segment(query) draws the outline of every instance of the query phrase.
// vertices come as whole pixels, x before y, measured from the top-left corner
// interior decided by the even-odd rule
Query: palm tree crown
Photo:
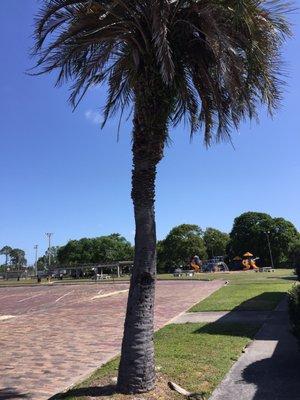
[[[72,80],[70,100],[75,107],[90,86],[107,82],[109,90],[104,113],[104,121],[118,109],[126,107],[131,104],[138,86],[150,70],[160,79],[169,103],[169,121],[176,124],[184,117],[188,118],[192,133],[204,124],[204,140],[208,145],[213,138],[220,139],[229,137],[231,128],[238,127],[240,121],[246,117],[256,117],[257,104],[265,103],[271,113],[277,106],[281,96],[280,61],[280,46],[290,31],[284,16],[290,5],[280,0],[154,0],[47,0],[37,19],[35,35],[36,39],[35,54],[39,55],[38,65],[40,74],[58,69],[57,85],[66,80]]]

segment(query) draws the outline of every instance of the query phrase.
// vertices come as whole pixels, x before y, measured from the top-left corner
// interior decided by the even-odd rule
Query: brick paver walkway
[[[11,315],[16,317],[0,321],[0,399],[27,398],[37,400],[47,399],[52,395],[67,388],[116,355],[120,349],[127,295],[126,291],[115,296],[92,299],[96,295],[129,289],[127,284],[100,284],[90,285],[4,288],[0,288],[0,316]],[[157,285],[155,326],[157,330],[179,314],[185,311],[195,303],[206,297],[222,286],[222,282],[173,281],[161,282]]]

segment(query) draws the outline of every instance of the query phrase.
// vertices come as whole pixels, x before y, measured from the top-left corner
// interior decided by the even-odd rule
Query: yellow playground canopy
[[[249,253],[251,252],[247,252],[242,256],[245,257],[253,257],[253,254]]]

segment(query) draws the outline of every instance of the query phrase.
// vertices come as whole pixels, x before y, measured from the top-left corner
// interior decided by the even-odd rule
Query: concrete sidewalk
[[[246,351],[234,365],[225,378],[210,397],[210,400],[231,400],[235,399],[248,400],[300,400],[300,352],[296,341],[289,331],[289,325],[287,307],[287,301],[284,300],[265,323],[250,346],[248,347]]]
[[[264,323],[271,314],[271,311],[246,311],[243,310],[239,311],[221,311],[213,312],[215,311],[197,312],[188,312],[181,315],[170,322],[176,324],[195,323],[210,323],[214,322],[219,323],[233,323],[256,324],[260,324]]]

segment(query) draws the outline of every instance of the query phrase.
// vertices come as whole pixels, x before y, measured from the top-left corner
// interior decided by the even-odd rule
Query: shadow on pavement
[[[30,397],[27,394],[21,393],[12,388],[3,388],[5,389],[0,389],[0,400],[19,399],[25,399]]]
[[[282,311],[275,314],[270,323],[265,326],[259,334],[257,339],[260,341],[266,341],[265,346],[270,341],[277,342],[275,349],[271,357],[254,362],[246,367],[242,374],[244,382],[256,385],[256,392],[253,400],[300,400],[300,352],[296,341],[290,332],[287,311]]]
[[[48,400],[61,400],[76,397],[83,397],[88,396],[88,398],[106,396],[111,396],[116,393],[116,386],[114,385],[105,385],[107,386],[91,387],[87,387],[77,388],[71,389],[64,393],[61,393],[53,396]]]

